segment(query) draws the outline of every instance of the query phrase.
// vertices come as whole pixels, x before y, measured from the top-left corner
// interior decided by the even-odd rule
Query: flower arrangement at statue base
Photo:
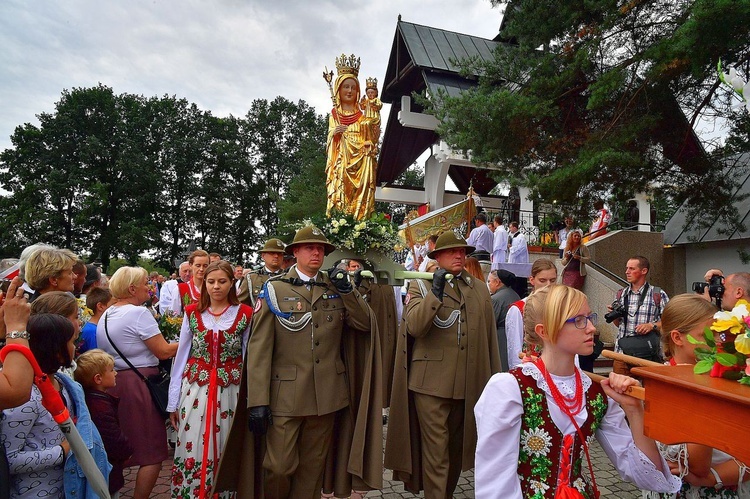
[[[365,255],[370,250],[390,256],[395,247],[403,244],[398,235],[395,227],[383,213],[373,213],[368,219],[358,220],[351,214],[334,211],[330,217],[313,217],[302,221],[296,228],[298,229],[306,226],[313,225],[320,228],[329,241],[339,249],[350,250],[358,255]]]
[[[158,317],[158,323],[159,329],[167,342],[171,342],[179,340],[183,320],[182,316],[175,313],[170,310],[168,310]]]
[[[743,384],[750,385],[750,320],[750,304],[744,300],[739,300],[731,312],[719,311],[714,316],[714,324],[704,330],[705,342],[700,342],[690,335],[686,335],[689,342],[698,345],[695,350],[697,362],[694,368],[695,374],[703,374],[708,373],[713,377],[719,377],[736,380]]]

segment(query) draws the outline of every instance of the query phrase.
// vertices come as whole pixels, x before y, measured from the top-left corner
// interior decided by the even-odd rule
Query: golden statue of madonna
[[[324,76],[330,87],[333,106],[329,119],[326,172],[327,182],[327,215],[336,210],[351,214],[357,219],[362,219],[370,216],[374,210],[375,187],[378,147],[380,132],[380,111],[382,104],[378,98],[377,79],[367,78],[366,94],[360,98],[360,84],[358,78],[360,59],[352,55],[348,57],[343,54],[336,59],[337,76],[332,86],[333,72],[324,71]]]

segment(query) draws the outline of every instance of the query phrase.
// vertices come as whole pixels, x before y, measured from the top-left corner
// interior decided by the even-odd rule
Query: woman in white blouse
[[[595,497],[595,481],[588,454],[588,444],[596,438],[623,478],[634,483],[640,488],[662,492],[676,492],[680,486],[680,480],[671,475],[669,467],[660,455],[655,442],[643,435],[644,408],[641,401],[623,394],[628,387],[637,384],[637,380],[614,373],[600,385],[592,382],[574,363],[575,355],[587,355],[593,351],[596,315],[591,312],[584,294],[568,286],[554,285],[534,293],[528,300],[524,312],[526,341],[540,345],[542,352],[539,358],[491,378],[475,407],[478,436],[475,465],[476,498],[553,497],[564,490],[564,497]]]

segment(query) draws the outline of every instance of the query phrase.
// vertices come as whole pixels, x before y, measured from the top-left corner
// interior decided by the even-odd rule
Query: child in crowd
[[[644,410],[642,401],[624,394],[629,387],[638,384],[633,378],[612,373],[601,385],[592,381],[575,366],[575,355],[589,355],[594,347],[597,316],[593,314],[583,293],[565,285],[552,285],[530,295],[524,310],[524,330],[527,343],[542,347],[540,358],[526,362],[506,373],[495,374],[487,384],[475,407],[478,437],[475,464],[476,497],[506,499],[563,497],[568,498],[599,497],[588,449],[594,436],[622,477],[643,489],[675,493],[680,487],[679,479],[671,475],[669,467],[660,455],[655,442],[643,434]]]
[[[86,296],[86,307],[92,311],[93,315],[83,327],[81,331],[81,342],[79,346],[79,353],[83,353],[89,350],[97,348],[96,336],[97,324],[103,313],[114,301],[108,288],[92,288]]]
[[[112,469],[109,476],[109,491],[114,499],[118,496],[117,492],[121,489],[124,484],[123,469],[125,461],[132,455],[133,449],[120,427],[118,413],[119,399],[107,393],[106,390],[115,386],[117,373],[114,369],[114,358],[103,350],[97,349],[91,349],[79,356],[76,361],[75,379],[84,387],[85,399],[93,420],[101,435]],[[101,289],[95,288],[92,293]]]

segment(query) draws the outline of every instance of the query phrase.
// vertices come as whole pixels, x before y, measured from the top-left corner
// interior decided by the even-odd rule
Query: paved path
[[[641,497],[639,490],[631,484],[622,481],[596,440],[590,450],[593,465],[595,469],[595,475],[602,498],[611,498],[636,499]],[[405,491],[401,482],[391,481],[392,475],[390,470],[384,470],[384,489],[377,491],[370,491],[366,497],[377,497],[389,499],[423,497],[423,495],[416,496]],[[170,498],[169,480],[172,462],[171,458],[164,461],[160,476],[151,497],[158,499],[166,499]],[[454,498],[474,498],[474,482],[473,471],[469,471],[462,474]],[[121,491],[120,498],[125,499],[132,498],[132,490],[135,478],[136,468],[125,469],[125,486]]]

